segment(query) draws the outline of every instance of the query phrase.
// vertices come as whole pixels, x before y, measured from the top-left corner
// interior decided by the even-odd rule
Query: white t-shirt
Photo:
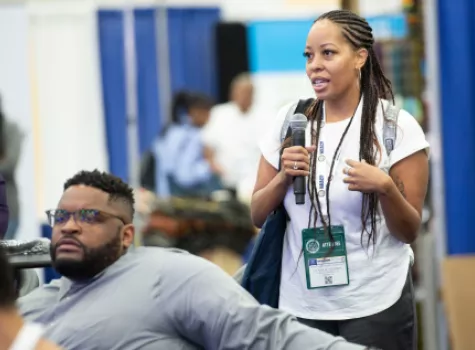
[[[310,209],[310,199],[307,192],[305,205],[296,205],[292,187],[289,188],[284,200],[284,205],[291,219],[286,230],[283,253],[279,307],[288,312],[302,318],[324,320],[341,320],[358,318],[376,314],[390,307],[400,298],[407,276],[408,270],[413,253],[409,245],[403,243],[390,234],[383,216],[376,234],[377,238],[374,250],[371,242],[367,250],[367,244],[361,245],[361,215],[362,193],[349,190],[343,180],[344,158],[359,160],[359,149],[362,102],[360,104],[341,148],[340,161],[330,188],[330,201],[332,225],[344,225],[346,243],[350,285],[307,290],[302,250],[302,230],[308,227],[308,220]],[[398,117],[397,139],[389,160],[382,140],[383,126],[383,110],[387,105],[387,101],[383,101],[383,106],[378,107],[376,126],[376,132],[383,151],[379,167],[387,171],[394,164],[420,150],[429,150],[429,145],[419,124],[408,112],[401,110]],[[293,103],[282,108],[275,119],[274,124],[260,144],[261,153],[269,163],[277,169],[279,162],[279,149],[281,145],[281,129],[288,112],[293,114],[297,103]],[[325,145],[327,158],[332,159],[340,139],[350,119],[325,125]],[[306,133],[306,143],[310,146],[310,123],[308,123]],[[319,219],[316,226],[322,226]]]
[[[237,188],[243,181],[247,181],[250,177],[254,183],[257,174],[258,164],[260,156],[259,143],[259,133],[266,129],[262,127],[265,119],[262,114],[252,109],[246,113],[242,113],[236,105],[231,102],[214,107],[211,112],[210,120],[202,130],[203,143],[214,151],[215,155],[215,160],[222,168],[224,173],[222,179],[226,186]]]

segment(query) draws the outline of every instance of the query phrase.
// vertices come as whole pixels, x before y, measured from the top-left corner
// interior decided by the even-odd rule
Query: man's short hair
[[[65,192],[70,186],[83,185],[98,189],[109,194],[109,201],[115,201],[122,202],[127,205],[131,220],[133,219],[134,213],[134,206],[135,202],[134,198],[133,189],[126,183],[119,178],[106,172],[102,172],[96,169],[92,171],[82,171],[76,174],[65,182],[64,187]]]
[[[17,293],[15,288],[14,273],[13,269],[8,260],[8,258],[4,249],[1,245],[0,248],[0,308],[9,308],[14,306],[17,298]]]

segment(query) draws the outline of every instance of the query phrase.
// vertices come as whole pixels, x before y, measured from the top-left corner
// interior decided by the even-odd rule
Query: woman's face
[[[359,73],[366,60],[367,52],[365,49],[354,50],[350,43],[345,39],[339,26],[329,20],[325,19],[316,22],[310,30],[307,39],[305,52],[306,60],[306,73],[318,98],[324,100],[332,100],[337,99],[347,94],[352,89],[359,89]]]

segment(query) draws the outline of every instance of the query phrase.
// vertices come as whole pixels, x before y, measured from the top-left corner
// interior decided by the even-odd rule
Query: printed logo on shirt
[[[325,153],[324,150],[324,143],[323,141],[319,141],[319,153],[323,154]]]

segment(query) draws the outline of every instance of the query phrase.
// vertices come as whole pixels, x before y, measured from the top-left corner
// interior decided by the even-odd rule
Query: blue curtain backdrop
[[[214,29],[220,18],[220,12],[219,8],[173,8],[168,10],[168,25],[171,74],[171,85],[172,93],[184,88],[205,93],[214,98],[217,98],[217,83],[215,58],[216,54],[215,49],[215,36]]]
[[[438,10],[441,83],[441,108],[442,118],[441,129],[443,133],[443,153],[444,161],[447,249],[448,255],[465,254],[475,254],[475,239],[473,217],[475,210],[475,185],[473,181],[475,172],[475,122],[474,118],[475,78],[475,24],[473,20],[475,13],[475,2],[471,0],[438,0]]]
[[[139,149],[141,154],[149,148],[153,140],[159,132],[162,125],[161,121],[167,118],[161,115],[158,80],[158,74],[157,39],[157,34],[155,20],[156,14],[154,9],[141,9],[135,11],[135,35],[137,74],[137,91],[138,113],[139,143]]]
[[[175,8],[167,10],[168,18],[170,71],[172,92],[182,89],[196,90],[215,98],[217,94],[215,58],[214,27],[220,19],[220,10],[216,8]],[[98,19],[102,85],[110,172],[124,179],[128,179],[127,144],[126,86],[124,40],[124,23],[123,12],[119,10],[99,10]],[[139,148],[141,153],[148,149],[161,129],[163,120],[168,120],[167,116],[160,115],[158,76],[157,38],[155,9],[138,9],[134,11],[135,25],[135,39],[136,53]]]
[[[124,17],[122,11],[108,10],[100,11],[98,15],[99,44],[103,100],[107,143],[109,159],[109,171],[125,180],[128,178],[127,139],[126,81],[125,70],[124,35]]]

